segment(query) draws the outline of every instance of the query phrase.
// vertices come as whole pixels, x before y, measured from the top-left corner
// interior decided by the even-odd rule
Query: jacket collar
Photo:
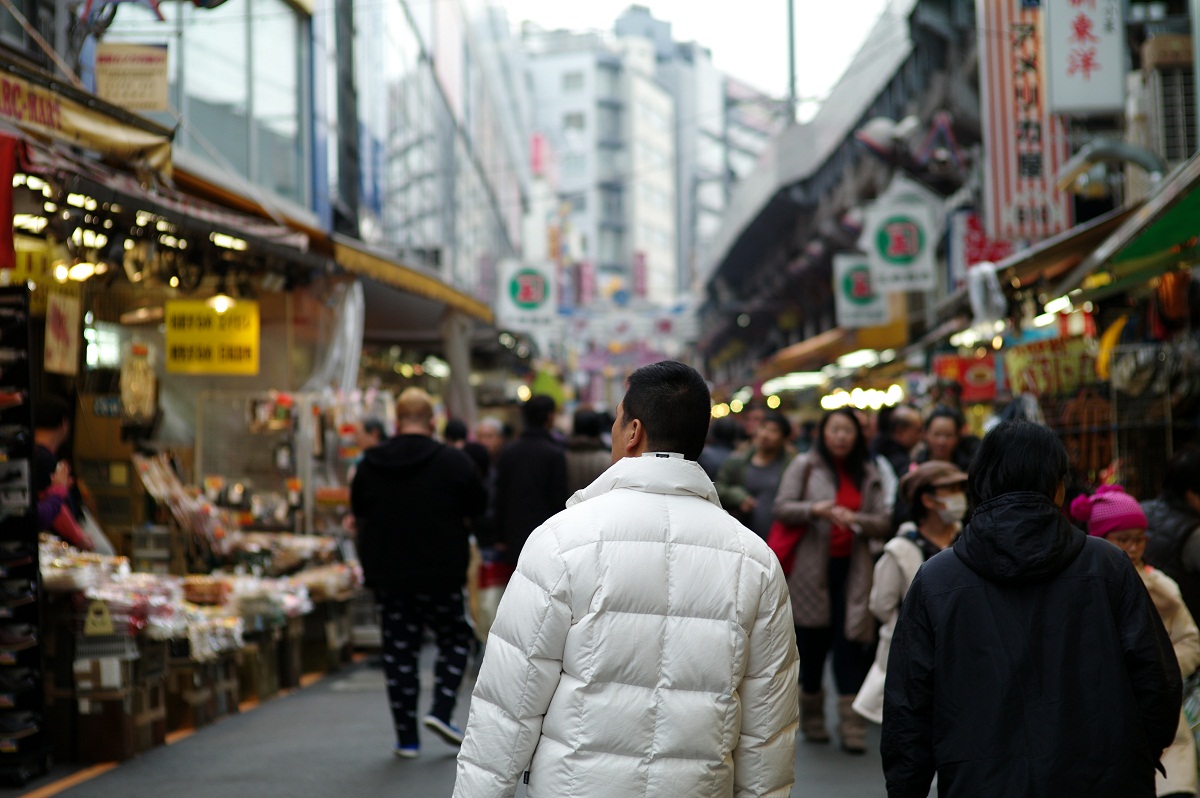
[[[721,508],[714,484],[697,462],[675,457],[637,457],[633,458],[623,458],[609,468],[589,486],[576,492],[566,503],[569,507],[618,489],[630,489],[648,493],[697,496]]]

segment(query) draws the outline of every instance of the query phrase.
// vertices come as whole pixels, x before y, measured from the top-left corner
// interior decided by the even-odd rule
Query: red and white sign
[[[982,219],[974,210],[959,210],[950,217],[950,230],[948,238],[948,260],[949,286],[952,291],[961,288],[966,285],[966,273],[975,265],[983,262],[998,263],[1012,254],[1014,248],[1011,242],[995,240],[987,236]]]
[[[1041,41],[1041,14],[1039,8],[1026,8],[1023,0],[977,0],[977,10],[984,123],[986,224],[989,235],[997,239],[1012,241],[1041,240],[1073,226],[1071,198],[1055,186],[1055,176],[1070,154],[1063,119],[1051,115],[1046,97]]]
[[[1122,113],[1125,105],[1125,85],[1126,65],[1123,18],[1120,0],[1043,0],[1045,19],[1045,46],[1049,108],[1052,113],[1071,114],[1105,114]]]
[[[994,401],[997,392],[996,361],[992,353],[986,353],[983,358],[967,357],[951,354],[936,355],[933,359],[932,368],[933,372],[939,379],[956,382],[962,387],[961,401],[965,403],[976,403]]]

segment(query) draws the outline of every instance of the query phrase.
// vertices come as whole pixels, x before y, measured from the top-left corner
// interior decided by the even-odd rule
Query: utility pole
[[[788,0],[788,28],[789,86],[787,102],[789,113],[787,123],[789,127],[795,124],[797,108],[796,73],[795,32],[795,0]]]

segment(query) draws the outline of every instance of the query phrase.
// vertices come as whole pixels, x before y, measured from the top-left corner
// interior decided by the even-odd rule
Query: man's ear
[[[640,455],[645,449],[646,438],[645,429],[639,419],[633,419],[621,429],[618,435],[625,456],[628,457]]]

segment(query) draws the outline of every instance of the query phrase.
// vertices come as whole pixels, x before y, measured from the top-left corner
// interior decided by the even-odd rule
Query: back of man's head
[[[734,419],[728,416],[724,416],[711,422],[710,433],[713,443],[729,448],[733,448],[736,445],[738,436],[740,432],[740,427]]]
[[[711,397],[703,377],[691,367],[675,361],[663,361],[637,369],[630,375],[623,401],[623,420],[626,424],[637,418],[644,427],[649,451],[665,451],[681,453],[687,459],[696,461],[703,449],[711,416]]]
[[[34,419],[35,429],[56,430],[71,419],[71,407],[64,399],[54,396],[50,396],[37,402],[34,408]]]
[[[573,419],[573,434],[577,436],[591,438],[599,438],[602,431],[602,422],[599,414],[591,410],[585,409],[580,409],[575,412]]]
[[[1027,421],[1007,421],[998,425],[985,436],[970,467],[967,486],[969,499],[974,507],[1001,495],[1017,492],[1035,492],[1055,501],[1058,490],[1068,475],[1069,461],[1066,449],[1057,435],[1047,427]]]
[[[1188,492],[1194,493],[1200,498],[1200,448],[1189,446],[1176,454],[1168,464],[1163,483],[1163,493],[1170,498],[1180,501],[1185,501]]]
[[[521,415],[526,429],[543,429],[547,427],[556,409],[555,400],[549,396],[539,394],[533,396],[521,406]]]
[[[432,423],[434,412],[433,401],[429,394],[422,389],[411,387],[404,390],[399,397],[396,404],[397,424],[398,429],[408,428],[410,432],[415,428],[428,429],[432,432]]]
[[[443,436],[447,442],[454,443],[467,440],[468,435],[468,430],[466,424],[460,419],[449,419],[446,423],[443,432]]]

